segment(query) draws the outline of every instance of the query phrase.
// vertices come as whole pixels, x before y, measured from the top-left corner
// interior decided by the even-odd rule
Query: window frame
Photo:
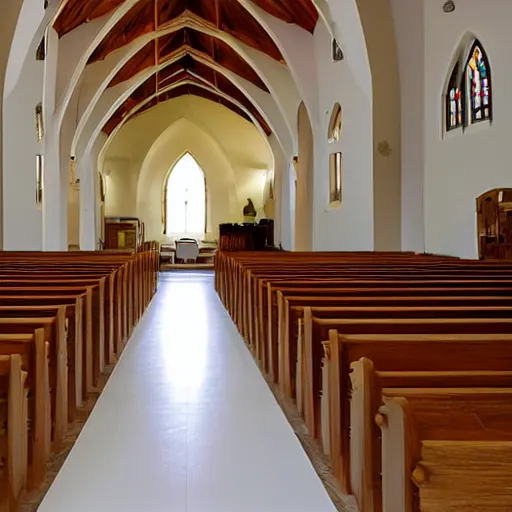
[[[186,151],[177,159],[170,169],[167,175],[163,185],[161,206],[162,210],[162,218],[163,234],[167,236],[173,235],[168,232],[169,223],[167,201],[169,181],[172,173],[180,162],[189,154],[203,174],[204,184],[205,192],[204,190],[205,205],[204,226],[203,235],[207,233],[208,219],[208,188],[206,174],[203,168],[195,157],[192,152]]]

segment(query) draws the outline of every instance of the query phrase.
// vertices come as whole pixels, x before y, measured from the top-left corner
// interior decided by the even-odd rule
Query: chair
[[[185,262],[191,261],[194,263],[196,263],[199,253],[199,247],[197,241],[189,239],[187,240],[180,240],[176,241],[176,259],[182,260]]]

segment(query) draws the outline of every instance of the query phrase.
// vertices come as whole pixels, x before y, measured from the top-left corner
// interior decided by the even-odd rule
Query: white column
[[[279,196],[280,202],[279,208],[281,213],[281,243],[284,250],[293,250],[295,246],[295,184],[296,174],[292,163],[290,162],[284,165],[282,169],[283,171],[281,195]]]
[[[282,148],[275,134],[272,134],[269,138],[269,143],[272,149],[274,160],[274,199],[275,203],[274,214],[274,233],[275,245],[278,246],[283,244],[283,222],[286,222],[290,214],[289,208],[285,211],[283,211],[283,195],[287,180],[287,161]]]
[[[60,151],[59,144],[54,135],[54,133],[45,146],[43,178],[43,251],[68,251],[67,235],[68,199],[68,175],[63,176],[61,171],[60,162]]]
[[[68,178],[68,159],[63,160],[63,170],[61,166],[60,125],[55,118],[55,110],[59,39],[57,34],[53,29],[49,29],[47,35],[47,53],[45,64],[43,99],[43,108],[46,129],[44,149],[43,196],[43,251],[64,251],[68,250],[67,237],[67,222]]]
[[[3,150],[3,136],[4,116],[3,107],[4,85],[7,65],[11,49],[11,45],[22,4],[22,0],[14,0],[6,2],[2,6],[2,14],[0,17],[0,196],[2,200],[0,211],[0,247],[4,248],[3,241],[3,219],[6,218],[5,206],[3,204]]]
[[[3,224],[4,250],[42,250],[42,216],[41,207],[36,204],[36,155],[43,153],[43,145],[37,142],[35,122],[35,107],[42,99],[44,64],[32,58],[26,61],[16,85],[4,99],[3,123],[9,128],[4,131],[3,172],[3,207],[4,213]]]
[[[97,171],[96,166],[91,165],[91,160],[90,155],[86,155],[82,161],[78,163],[77,170],[77,174],[80,178],[80,249],[89,251],[97,249],[97,244],[99,237],[96,224],[96,193],[99,186],[97,178]]]

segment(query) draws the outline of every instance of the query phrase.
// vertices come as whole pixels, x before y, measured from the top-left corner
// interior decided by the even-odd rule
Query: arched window
[[[448,86],[448,93],[446,97],[446,114],[447,130],[451,130],[463,126],[463,104],[464,98],[460,86],[460,64],[457,62],[452,72]]]
[[[328,135],[328,139],[329,143],[335,142],[339,141],[341,137],[342,123],[342,109],[339,103],[336,103],[333,108],[329,124]]]
[[[203,238],[206,228],[206,186],[204,172],[190,153],[186,153],[176,164],[169,175],[164,195],[164,233],[173,236],[181,236],[185,235],[195,238]]]
[[[445,109],[446,131],[462,128],[481,121],[492,120],[492,96],[490,68],[487,56],[480,42],[472,37],[468,51],[468,45],[460,49],[458,58],[452,70],[445,95]]]
[[[492,116],[491,89],[490,68],[486,54],[478,40],[475,40],[471,48],[465,68],[465,77],[468,112],[467,124],[472,124],[479,121],[490,120]]]

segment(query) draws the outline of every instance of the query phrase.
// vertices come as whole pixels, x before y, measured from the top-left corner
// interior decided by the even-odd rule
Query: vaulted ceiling
[[[153,74],[140,85],[114,114],[105,126],[104,131],[109,134],[138,105],[137,115],[151,108],[159,103],[184,94],[194,94],[222,104],[248,120],[253,121],[236,103],[242,105],[257,121],[268,136],[271,132],[270,127],[253,103],[231,80],[217,69],[222,68],[247,80],[266,92],[267,88],[258,73],[226,42],[219,36],[222,32],[284,64],[284,60],[276,44],[261,25],[246,9],[239,0],[139,0],[118,22],[91,55],[89,65],[104,59],[111,53],[150,33],[161,33],[132,57],[117,73],[109,85],[114,86],[132,78],[145,70],[152,70]],[[61,38],[80,26],[113,12],[125,0],[67,0],[53,26]],[[312,0],[251,0],[259,7],[274,16],[288,23],[297,25],[312,33],[318,20],[318,14]]]

